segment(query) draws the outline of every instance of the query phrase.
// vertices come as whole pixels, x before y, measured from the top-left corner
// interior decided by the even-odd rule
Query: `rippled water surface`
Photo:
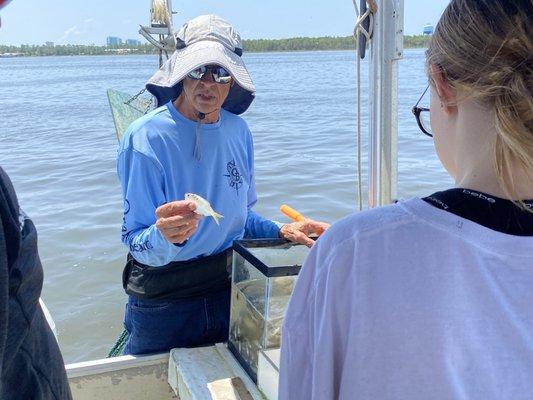
[[[61,346],[66,362],[104,357],[122,329],[122,315],[126,298],[121,286],[121,274],[126,252],[120,241],[122,202],[115,167],[117,142],[106,96],[107,87],[136,94],[155,69],[158,60],[152,56],[0,58],[0,164],[12,178],[22,206],[35,222],[39,232],[39,248],[45,272],[43,297],[57,324]],[[257,97],[245,117],[255,137],[257,187],[259,198],[256,210],[266,216],[282,220],[278,210],[279,204],[288,203],[314,219],[333,221],[356,209],[355,78],[354,55],[350,52],[299,52],[288,53],[248,54],[245,59],[257,88]],[[451,186],[451,181],[435,158],[432,141],[420,133],[410,111],[427,83],[424,73],[424,54],[422,50],[407,50],[400,66],[399,95],[399,172],[398,193],[401,198],[427,194],[434,190]],[[363,99],[367,98],[367,68],[363,64]]]

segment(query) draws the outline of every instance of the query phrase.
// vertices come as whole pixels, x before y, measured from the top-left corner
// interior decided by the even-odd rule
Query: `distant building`
[[[54,42],[48,41],[46,41],[45,44],[45,46],[50,47],[54,47]]]
[[[108,46],[112,46],[121,45],[122,43],[122,39],[118,37],[107,36],[107,44]]]
[[[423,35],[432,35],[434,30],[434,26],[428,23],[423,28]]]
[[[125,42],[127,45],[140,46],[141,44],[140,40],[132,39],[126,39],[126,42]]]

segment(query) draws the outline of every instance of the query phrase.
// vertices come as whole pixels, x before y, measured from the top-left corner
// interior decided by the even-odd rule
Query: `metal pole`
[[[369,95],[370,130],[369,187],[368,204],[370,208],[391,203],[397,196],[397,104],[398,69],[398,60],[403,57],[403,0],[383,0],[378,3],[378,9],[374,16],[373,36],[371,42],[371,63],[369,83],[370,88]]]

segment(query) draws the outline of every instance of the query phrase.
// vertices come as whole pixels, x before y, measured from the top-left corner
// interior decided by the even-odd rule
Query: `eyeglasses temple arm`
[[[427,91],[428,91],[430,85],[428,84],[426,88],[415,105],[414,107],[418,107],[418,105]]]

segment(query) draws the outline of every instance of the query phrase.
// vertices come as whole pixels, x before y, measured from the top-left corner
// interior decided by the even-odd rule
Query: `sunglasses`
[[[412,109],[412,112],[415,116],[418,125],[422,132],[429,137],[433,137],[431,132],[430,117],[430,109],[428,108],[418,107],[418,105],[429,88],[429,85],[428,85],[415,105]]]
[[[206,66],[202,66],[195,69],[188,73],[187,77],[194,80],[201,80],[209,70],[211,74],[213,79],[216,83],[222,84],[226,84],[230,83],[232,78],[230,74],[227,70],[220,66],[214,65],[208,65]]]

